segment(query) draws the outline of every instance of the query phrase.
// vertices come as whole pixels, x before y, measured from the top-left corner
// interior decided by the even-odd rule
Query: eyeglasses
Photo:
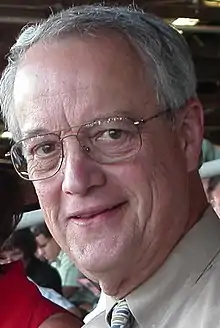
[[[117,116],[98,120],[81,125],[76,133],[69,134],[61,138],[60,136],[61,132],[74,130],[74,128],[53,133],[39,134],[35,136],[23,139],[13,145],[10,152],[13,165],[18,174],[25,180],[36,181],[47,179],[53,177],[61,168],[64,156],[64,141],[67,137],[74,136],[77,140],[83,151],[92,159],[101,164],[111,164],[129,159],[138,153],[142,145],[141,131],[140,129],[142,125],[168,112],[168,109],[150,117],[136,121],[130,118]]]

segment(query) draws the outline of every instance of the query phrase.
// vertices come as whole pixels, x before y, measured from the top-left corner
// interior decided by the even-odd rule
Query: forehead
[[[130,44],[120,36],[108,37],[98,36],[94,38],[82,38],[70,37],[47,44],[38,43],[28,50],[17,72],[14,88],[14,101],[17,119],[22,130],[30,129],[34,126],[52,129],[66,128],[70,125],[78,125],[97,118],[104,117],[126,111],[136,112],[138,107],[142,108],[148,104],[150,109],[156,100],[150,74],[147,74],[138,54]]]
[[[42,246],[46,245],[46,243],[50,240],[48,239],[42,234],[41,234],[37,236],[36,239],[38,246]]]

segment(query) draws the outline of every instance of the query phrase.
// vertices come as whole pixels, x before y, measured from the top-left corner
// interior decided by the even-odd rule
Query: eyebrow
[[[46,134],[51,133],[49,130],[41,128],[37,129],[29,130],[23,132],[22,135],[22,139],[26,138],[35,137],[42,134]]]
[[[37,245],[39,248],[43,248],[47,246],[47,243],[41,244],[37,243],[39,244]]]
[[[107,112],[105,116],[102,116],[100,115],[91,120],[87,122],[85,122],[79,125],[71,125],[70,128],[76,127],[76,128],[88,123],[100,120],[118,116],[118,117],[122,116],[123,117],[132,118],[133,120],[133,116],[131,110],[118,110],[116,109],[111,112]],[[30,138],[32,137],[36,137],[39,135],[46,134],[57,133],[64,130],[69,130],[67,129],[61,129],[54,131],[49,131],[48,129],[42,128],[37,128],[39,129],[35,129],[24,131],[22,134],[22,139]]]
[[[106,116],[104,117],[100,117],[100,119],[105,118],[113,117],[117,116],[120,117],[120,116],[129,118],[133,118],[133,117],[135,113],[132,113],[132,110],[122,110],[116,109],[114,110],[110,113],[106,113]],[[97,120],[99,119],[98,117]]]

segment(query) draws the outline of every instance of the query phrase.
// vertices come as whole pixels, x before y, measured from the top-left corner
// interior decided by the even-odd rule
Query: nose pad
[[[77,138],[77,135],[75,134],[69,134],[65,136],[61,139],[62,144],[62,148],[63,158],[62,163],[60,169],[61,169],[61,173],[64,174],[65,160],[67,155],[65,150],[66,146],[65,148],[65,142],[67,138],[74,137],[77,141],[79,145],[79,142]]]
[[[91,148],[89,147],[84,145],[79,139],[77,135],[78,134],[70,134],[65,136],[62,138],[62,142],[63,141],[68,138],[71,137],[75,137],[80,147],[79,148],[83,150],[86,154],[90,154],[91,150]],[[63,155],[65,158],[64,150],[63,148]]]
[[[83,150],[87,153],[90,153],[91,149],[89,147],[85,146],[81,146]]]
[[[77,136],[77,134],[76,134],[70,133],[72,134],[69,134],[65,136],[60,140],[65,141],[65,139],[72,137],[75,137],[73,138],[77,139],[78,143],[79,143]]]

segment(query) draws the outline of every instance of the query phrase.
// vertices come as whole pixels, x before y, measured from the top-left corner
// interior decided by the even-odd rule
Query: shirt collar
[[[178,308],[178,301],[181,302],[185,294],[187,294],[209,267],[211,263],[220,252],[220,221],[213,209],[209,207],[204,214],[202,218],[182,239],[172,252],[166,261],[154,275],[130,294],[126,298],[129,307],[139,325],[146,326],[146,318],[148,318],[149,327],[159,325],[162,318],[170,312],[170,310],[175,311],[175,307]],[[106,298],[106,308],[107,313],[111,310],[115,303],[115,299],[108,296]],[[175,303],[172,301],[175,295]],[[176,297],[178,293],[180,297]]]
[[[61,261],[65,253],[64,254],[63,250],[60,250],[59,255],[58,253],[57,259],[59,259]]]
[[[55,265],[59,267],[61,264],[64,252],[61,250],[60,251],[57,257],[51,264]]]

